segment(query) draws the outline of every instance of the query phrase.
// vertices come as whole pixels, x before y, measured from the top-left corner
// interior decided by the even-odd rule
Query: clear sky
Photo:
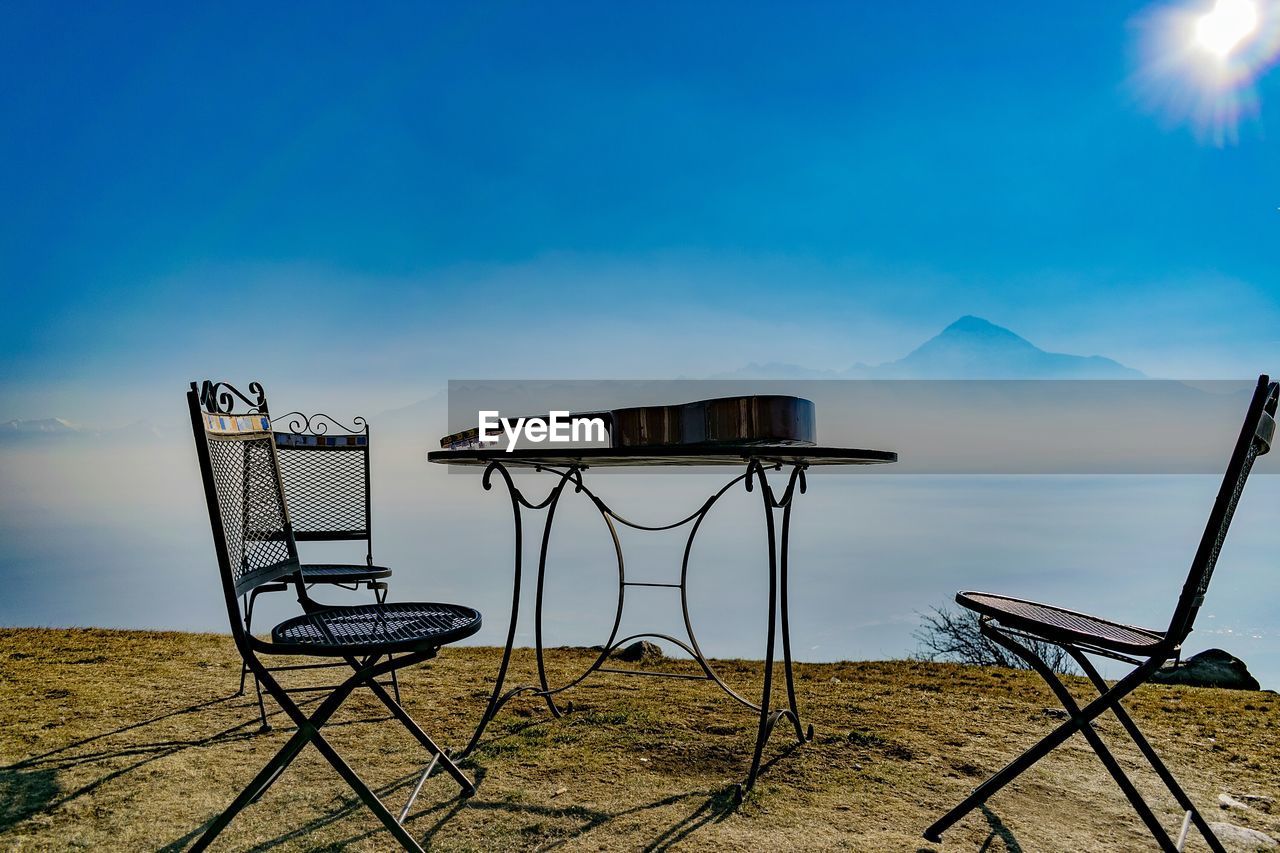
[[[1110,356],[1153,375],[1233,377],[1280,370],[1280,71],[1258,70],[1254,103],[1224,141],[1151,104],[1140,87],[1142,26],[1154,7],[1126,3],[536,4],[66,4],[5,2],[0,7],[0,283],[0,417],[80,417],[113,403],[173,407],[185,381],[206,373],[365,387],[390,403],[409,403],[457,376],[702,376],[770,360],[828,369],[897,358],[962,314],[980,314],[1051,350]]]

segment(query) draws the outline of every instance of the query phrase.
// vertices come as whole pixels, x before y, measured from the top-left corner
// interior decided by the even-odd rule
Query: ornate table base
[[[542,502],[532,503],[519,491],[506,467],[497,459],[488,463],[481,483],[490,490],[495,472],[505,483],[512,507],[515,535],[514,581],[510,621],[498,675],[482,719],[460,758],[472,753],[488,725],[507,702],[523,693],[542,697],[555,718],[564,715],[556,699],[595,672],[711,681],[759,717],[752,761],[745,780],[734,788],[738,802],[753,787],[761,768],[763,750],[778,722],[788,720],[800,745],[813,739],[813,728],[803,726],[795,694],[789,628],[788,591],[788,555],[790,518],[795,496],[806,491],[805,461],[747,458],[744,471],[731,479],[689,516],[662,526],[639,525],[618,515],[583,483],[583,465],[533,466],[559,478]],[[749,492],[758,489],[762,499],[768,543],[769,590],[767,612],[767,640],[760,702],[752,702],[724,682],[701,651],[690,618],[687,594],[689,562],[694,539],[708,513],[725,493],[741,482]],[[590,498],[609,530],[617,558],[618,596],[612,630],[592,665],[568,683],[554,687],[549,683],[544,659],[543,608],[548,549],[556,508],[564,491],[568,486]],[[525,512],[545,512],[537,570],[535,608],[535,646],[539,684],[504,688],[518,623],[522,584]],[[660,531],[689,527],[683,551],[679,584],[627,581],[618,524],[637,530]],[[687,642],[665,634],[644,633],[618,638],[628,586],[669,587],[679,591]],[[702,671],[701,675],[625,669],[604,665],[621,646],[643,637],[664,640],[687,652]],[[786,707],[773,708],[773,676],[776,642],[780,628]],[[790,468],[785,490],[778,498],[769,484],[765,470],[779,471]]]

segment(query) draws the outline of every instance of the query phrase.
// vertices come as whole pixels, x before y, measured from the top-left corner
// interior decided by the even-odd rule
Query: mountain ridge
[[[1045,351],[1008,329],[974,315],[964,315],[899,359],[874,365],[856,364],[844,370],[821,370],[782,362],[752,363],[738,370],[717,375],[713,378],[805,379],[1145,379],[1145,374],[1102,355],[1085,356]]]
[[[1143,373],[1102,355],[1083,356],[1045,351],[1010,330],[975,315],[964,315],[899,359],[874,365],[856,364],[843,370],[812,368],[784,362],[751,363],[740,369],[707,377],[713,379],[1135,379],[1146,378]],[[0,440],[67,436],[100,437],[110,433],[137,431],[167,434],[171,428],[142,423],[112,429],[85,427],[61,418],[15,419],[0,423]],[[394,422],[416,423],[426,411],[447,406],[447,394],[441,390],[428,398],[381,413]]]

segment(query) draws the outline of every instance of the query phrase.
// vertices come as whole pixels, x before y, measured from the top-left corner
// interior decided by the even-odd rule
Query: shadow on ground
[[[0,835],[19,822],[47,808],[57,798],[58,789],[55,771],[47,769],[34,769],[26,770],[5,768],[0,770]]]
[[[575,829],[559,839],[539,845],[542,850],[556,849],[585,834],[608,826],[611,822],[654,810],[687,803],[691,810],[687,815],[666,827],[640,849],[647,851],[665,851],[687,839],[701,828],[726,818],[735,810],[733,790],[699,791],[673,795],[618,811],[608,811],[580,806],[556,807],[484,798],[483,789],[471,798],[457,798],[425,808],[409,816],[405,824],[411,827],[425,820],[431,821],[425,830],[417,829],[414,834],[424,848],[430,849],[437,836],[448,829],[449,823],[465,810],[487,813],[538,817],[573,818],[576,822]],[[338,808],[303,825],[282,833],[251,848],[252,851],[267,851],[302,839],[365,808],[358,798],[351,796]],[[416,776],[409,775],[375,790],[380,799],[386,799],[416,783]],[[334,841],[331,846],[340,849],[360,841],[381,836],[385,831],[381,826]],[[204,830],[203,826],[161,848],[172,853],[184,849]],[[476,773],[478,784],[483,780],[483,770]]]
[[[136,734],[163,721],[189,715],[193,728],[199,730],[198,719],[239,697],[234,695],[207,700],[83,738],[0,768],[0,838],[34,815],[54,812],[60,807],[167,756],[191,749],[253,738],[263,732],[255,715],[247,712],[243,721],[206,736],[188,739],[164,739],[115,747],[106,746],[113,737]],[[482,786],[475,796],[438,803],[409,814],[406,823],[425,848],[463,811],[573,820],[574,828],[543,847],[553,850],[617,820],[686,803],[689,813],[659,831],[641,849],[660,852],[685,841],[702,828],[725,819],[737,809],[733,786],[718,790],[701,790],[669,795],[647,803],[615,811],[579,806],[557,807],[486,798]],[[294,844],[366,808],[354,793],[325,814],[255,845],[251,850],[263,851]],[[100,764],[107,771],[70,790],[63,791],[57,782],[60,771]],[[417,782],[418,774],[407,774],[374,790],[384,802],[406,795]],[[212,821],[213,817],[159,849],[173,853],[187,849]],[[522,724],[479,745],[481,754],[524,729],[548,725],[548,720]],[[379,825],[334,842],[337,848],[379,836],[386,830]],[[488,771],[475,761],[467,762],[479,787]],[[762,765],[762,771],[793,752],[793,744]],[[330,723],[334,727],[377,721],[371,718]],[[701,757],[714,763],[726,757],[709,752]],[[121,759],[128,761],[122,766],[111,766]],[[283,715],[278,709],[268,716]]]
[[[4,835],[20,822],[40,812],[50,812],[67,803],[92,792],[108,782],[135,771],[158,759],[192,747],[204,746],[252,736],[255,722],[251,721],[228,728],[206,737],[188,740],[165,740],[116,748],[98,748],[101,743],[113,737],[135,732],[165,720],[184,715],[197,715],[236,697],[228,696],[201,702],[81,739],[0,768],[0,835]],[[58,773],[81,765],[108,764],[117,759],[139,759],[112,770],[66,793],[59,789]]]
[[[994,812],[986,805],[980,805],[979,810],[987,822],[991,830],[989,835],[980,848],[980,853],[984,853],[992,848],[993,843],[998,839],[1002,842],[1007,853],[1022,853],[1023,849],[1012,832]]]

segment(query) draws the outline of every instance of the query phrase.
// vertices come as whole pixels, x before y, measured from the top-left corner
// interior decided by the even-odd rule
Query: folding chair
[[[297,731],[221,815],[214,819],[192,849],[203,850],[243,808],[260,798],[306,745],[312,743],[407,851],[422,849],[400,823],[437,762],[442,765],[467,796],[475,791],[473,784],[377,680],[392,671],[433,658],[442,646],[472,636],[481,626],[481,615],[472,608],[450,604],[408,603],[326,607],[309,596],[305,567],[301,566],[284,496],[274,439],[261,385],[248,385],[253,401],[229,384],[206,382],[199,388],[192,382],[187,400],[228,616],[235,645],[251,672],[297,726]],[[321,729],[356,687],[368,687],[429,753],[431,760],[398,820],[327,741]],[[300,655],[342,661],[353,673],[324,698],[308,717],[261,660],[261,655]],[[240,599],[260,585],[279,582],[290,577],[303,613],[276,625],[269,641],[256,638],[245,629]]]
[[[385,603],[391,569],[373,563],[369,426],[363,418],[356,418],[354,429],[323,413],[307,415],[297,411],[271,419],[288,510],[296,542],[364,541],[366,547],[364,563],[303,563],[308,587],[321,584],[352,590],[363,586],[374,593],[377,603]],[[257,597],[265,593],[287,591],[294,579],[285,577],[278,583],[259,585],[243,598],[246,630],[252,633],[251,622]],[[314,669],[345,665],[341,663],[327,662],[272,668]],[[269,729],[261,687],[255,683],[263,729]],[[397,702],[401,701],[397,676],[393,669],[390,684]],[[242,696],[249,669],[242,664],[238,694]],[[291,692],[315,691],[328,688],[291,688]]]
[[[1259,380],[1199,546],[1167,630],[1163,632],[1123,624],[1048,605],[988,593],[959,592],[956,601],[979,614],[982,634],[1023,659],[1044,679],[1068,713],[1068,720],[985,782],[924,832],[925,839],[940,843],[942,833],[1078,731],[1083,734],[1164,852],[1181,850],[1192,822],[1214,852],[1224,853],[1221,843],[1120,702],[1167,661],[1176,660],[1201,606],[1229,526],[1255,459],[1269,451],[1274,435],[1279,386],[1263,375]],[[1112,712],[1185,813],[1177,842],[1173,840],[1152,812],[1093,727],[1093,721],[1106,711]],[[1051,668],[1022,640],[1043,641],[1064,648],[1096,688],[1100,696],[1080,707]],[[1127,675],[1109,687],[1087,655],[1110,658],[1136,667]]]

